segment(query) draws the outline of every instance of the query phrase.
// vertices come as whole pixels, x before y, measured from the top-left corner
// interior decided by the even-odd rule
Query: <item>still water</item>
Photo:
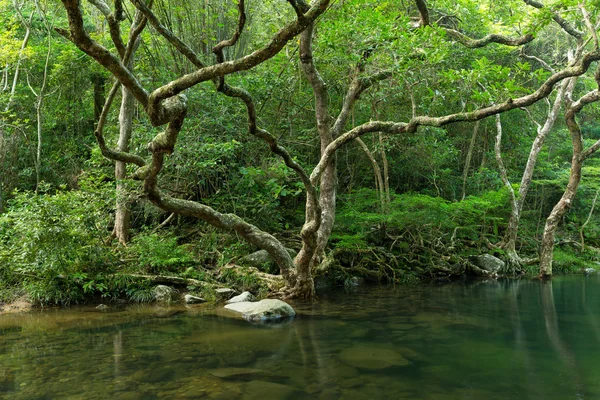
[[[266,327],[227,318],[205,306],[167,309],[155,306],[116,308],[104,313],[88,308],[37,311],[29,314],[0,316],[0,399],[254,399],[424,399],[431,400],[472,399],[600,399],[600,277],[559,277],[548,283],[529,281],[483,282],[437,286],[359,288],[349,293],[337,292],[322,294],[316,304],[294,304],[299,314],[291,323]]]

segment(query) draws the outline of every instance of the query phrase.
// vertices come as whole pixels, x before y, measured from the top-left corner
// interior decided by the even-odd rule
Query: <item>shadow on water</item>
[[[275,326],[257,326],[221,316],[209,308],[138,306],[111,313],[101,313],[89,308],[35,312],[22,315],[0,316],[0,399],[334,399],[596,399],[600,398],[600,376],[597,372],[596,354],[600,344],[600,327],[597,317],[600,304],[600,279],[596,277],[562,277],[550,282],[526,281],[499,281],[433,286],[360,288],[351,293],[333,292],[323,293],[319,301],[312,304],[293,304],[299,314],[295,320]]]

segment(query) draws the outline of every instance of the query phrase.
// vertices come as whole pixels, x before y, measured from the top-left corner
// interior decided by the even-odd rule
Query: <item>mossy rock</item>
[[[378,370],[396,366],[406,366],[410,364],[409,360],[405,358],[399,353],[390,348],[376,347],[366,345],[368,346],[356,346],[343,350],[339,355],[339,359],[347,365],[361,369],[374,370]]]
[[[279,268],[275,262],[271,257],[266,250],[260,250],[248,255],[243,257],[239,260],[239,264],[246,266],[254,267],[263,272],[274,273],[278,272]],[[290,256],[290,257],[294,258],[297,254],[295,250],[288,248],[286,248]]]

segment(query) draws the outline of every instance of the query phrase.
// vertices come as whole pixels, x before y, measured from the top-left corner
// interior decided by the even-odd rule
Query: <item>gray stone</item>
[[[260,250],[243,257],[239,260],[240,264],[247,266],[254,267],[262,271],[268,270],[277,267],[275,261],[271,257],[266,250]],[[293,259],[296,255],[296,251],[292,249],[286,248],[286,249]]]
[[[235,296],[225,302],[228,304],[236,303],[241,302],[252,302],[256,300],[255,296],[251,293],[247,291],[244,292],[237,296]]]
[[[187,304],[193,304],[204,303],[206,300],[202,298],[188,294],[187,293],[184,297],[186,305]]]
[[[484,255],[475,256],[471,257],[471,261],[478,267],[486,271],[493,273],[498,273],[505,266],[505,262],[498,258],[489,254],[482,254]]]
[[[218,288],[216,289],[215,290],[216,300],[219,302],[225,301],[229,299],[236,294],[236,290],[229,288]]]
[[[242,302],[225,305],[225,309],[240,313],[242,318],[252,322],[270,322],[290,318],[295,316],[295,311],[289,304],[277,299],[265,299],[257,302]]]
[[[178,291],[173,288],[168,286],[162,285],[157,285],[154,289],[154,297],[157,302],[162,302],[166,303],[177,302],[178,298]]]

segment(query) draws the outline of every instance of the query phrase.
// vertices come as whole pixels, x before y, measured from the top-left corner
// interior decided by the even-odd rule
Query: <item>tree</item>
[[[194,66],[193,70],[155,89],[149,93],[128,66],[128,57],[120,57],[91,37],[85,30],[82,5],[76,0],[62,0],[69,21],[69,30],[58,31],[110,72],[137,100],[154,126],[167,126],[149,144],[150,160],[126,151],[108,149],[102,131],[107,119],[99,121],[95,134],[103,154],[112,160],[137,165],[134,177],[143,181],[144,195],[154,204],[167,212],[196,217],[218,228],[234,232],[252,244],[267,251],[277,263],[287,283],[286,295],[309,298],[314,295],[312,271],[324,261],[325,250],[335,218],[336,198],[336,152],[345,145],[369,133],[401,135],[417,134],[420,127],[441,127],[459,121],[473,122],[498,114],[533,104],[549,96],[557,84],[566,79],[584,74],[592,62],[600,59],[598,48],[582,54],[575,63],[552,74],[537,87],[526,94],[511,79],[493,93],[479,94],[484,105],[467,110],[461,109],[438,116],[413,114],[405,123],[394,120],[369,120],[348,129],[348,119],[362,94],[380,82],[419,67],[428,57],[427,51],[414,50],[413,46],[427,46],[431,53],[451,48],[454,40],[469,50],[492,45],[519,46],[531,42],[534,37],[530,32],[515,39],[500,33],[487,34],[481,39],[473,39],[453,27],[431,21],[432,10],[421,0],[397,21],[398,11],[390,4],[381,4],[375,17],[370,14],[373,4],[365,0],[330,5],[329,0],[316,0],[310,5],[301,0],[288,0],[295,17],[278,29],[263,46],[246,55],[235,56],[226,61],[224,50],[236,44],[246,27],[246,8],[243,0],[238,1],[238,23],[231,38],[218,43],[212,48],[217,63],[210,65],[159,20],[152,11],[151,4],[138,0],[131,1],[148,21],[150,26]],[[165,156],[173,152],[185,120],[188,107],[185,91],[204,82],[212,82],[219,93],[243,101],[248,116],[248,132],[268,145],[272,153],[282,158],[285,164],[296,173],[306,192],[305,223],[301,230],[302,248],[294,261],[279,240],[233,214],[223,214],[203,204],[170,196],[158,188],[158,178],[165,164]],[[314,117],[320,152],[317,163],[310,173],[278,142],[277,137],[260,126],[255,103],[248,90],[228,85],[228,77],[254,68],[279,54],[295,37],[299,39],[298,51],[301,68],[314,94]],[[357,42],[343,61],[343,69],[349,73],[344,95],[335,117],[330,98],[330,87],[316,66],[314,50],[315,31],[322,20],[334,27],[336,21],[327,18],[339,18],[341,23],[336,34],[344,38],[354,37],[359,28],[348,21],[359,21],[373,27],[386,22],[385,28],[364,42]],[[107,4],[94,0],[94,5],[108,8],[107,19],[113,44],[119,55],[124,47],[119,33],[120,21]],[[516,13],[508,11],[503,14],[514,24],[518,24]],[[482,59],[482,73],[491,63]],[[112,100],[108,99],[102,114],[109,110]]]

